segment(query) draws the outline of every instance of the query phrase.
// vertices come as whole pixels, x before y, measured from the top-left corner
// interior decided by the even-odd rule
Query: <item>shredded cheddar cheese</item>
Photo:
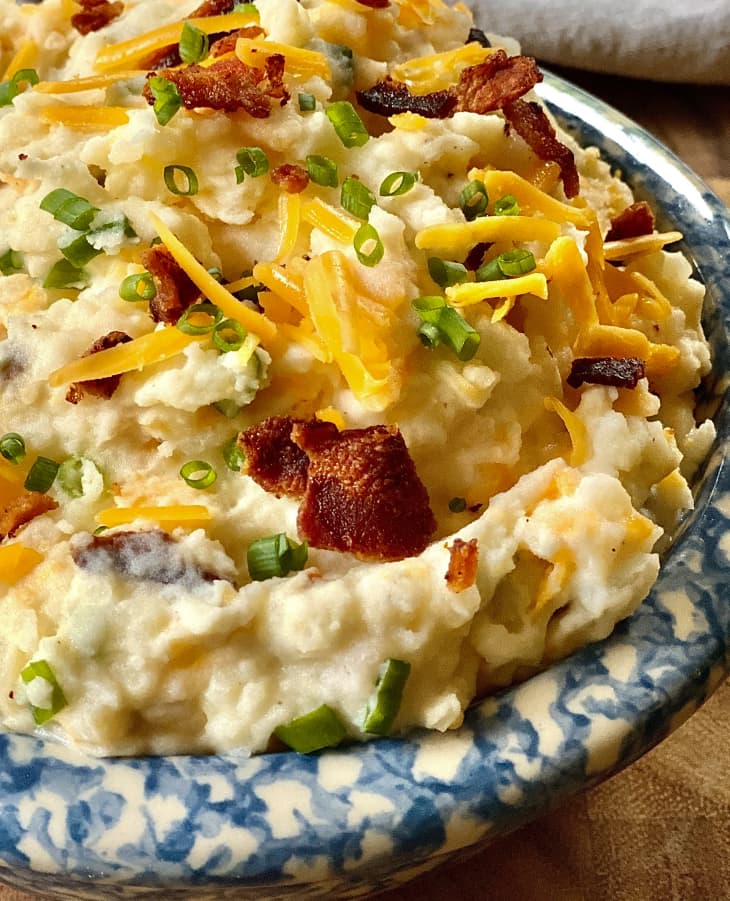
[[[343,244],[351,244],[358,229],[358,223],[349,215],[327,203],[317,196],[309,200],[305,201],[302,206],[302,218],[313,227],[318,229],[328,236]]]
[[[610,261],[623,260],[635,255],[653,253],[663,249],[666,245],[678,242],[683,238],[682,232],[671,231],[664,233],[655,233],[613,241],[609,241],[604,244],[604,251],[605,259]]]
[[[119,127],[128,123],[129,119],[127,110],[122,107],[57,105],[45,107],[39,110],[39,116],[43,122],[53,125],[63,125],[74,129],[95,130],[104,130]]]
[[[561,235],[560,224],[544,218],[523,216],[490,216],[481,217],[469,222],[452,222],[427,227],[418,232],[415,239],[416,247],[425,250],[439,250],[449,254],[459,255],[481,242],[512,241],[524,242],[535,241],[553,242]]]
[[[34,91],[45,94],[68,94],[100,89],[105,89],[121,81],[129,80],[145,74],[145,70],[129,70],[77,78],[60,81],[43,81],[34,86]]]
[[[489,281],[458,284],[445,289],[446,297],[453,306],[460,307],[476,304],[484,300],[498,298],[513,298],[522,294],[532,293],[544,300],[548,298],[548,287],[545,275],[539,272],[533,272],[525,275]]]
[[[9,585],[14,585],[39,565],[45,559],[42,554],[32,548],[18,542],[0,547],[0,582]]]
[[[2,77],[1,81],[10,81],[21,69],[32,68],[34,67],[38,54],[38,46],[34,40],[28,39],[20,44],[16,52],[10,61]]]
[[[415,93],[426,93],[443,89],[458,80],[459,73],[462,69],[482,63],[494,50],[486,48],[473,41],[456,49],[411,59],[393,68],[391,74],[394,79],[404,83]]]
[[[236,44],[235,54],[240,60],[248,65],[262,69],[270,56],[277,54],[285,58],[285,71],[287,75],[299,79],[308,79],[316,75],[328,81],[331,77],[330,67],[325,56],[319,52],[290,46],[261,38],[248,39],[240,37]]]
[[[96,517],[99,524],[108,528],[129,524],[139,520],[147,520],[155,523],[167,531],[172,531],[177,528],[191,531],[199,528],[203,528],[210,522],[212,518],[209,508],[203,505],[162,505],[160,506],[145,506],[113,507],[100,511]]]
[[[283,191],[279,196],[278,204],[279,208],[280,236],[280,244],[275,259],[275,263],[283,263],[294,251],[299,233],[301,221],[302,200],[300,193],[290,193]]]
[[[546,397],[543,404],[547,410],[554,412],[561,418],[569,434],[572,445],[572,449],[569,462],[574,467],[581,466],[588,458],[590,451],[590,439],[585,424],[581,418],[571,411],[558,399],[554,397]]]

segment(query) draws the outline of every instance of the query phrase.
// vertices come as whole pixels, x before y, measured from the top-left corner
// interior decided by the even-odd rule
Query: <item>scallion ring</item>
[[[127,276],[120,285],[119,290],[119,296],[124,300],[128,302],[135,302],[148,301],[154,298],[156,294],[156,287],[152,276],[150,272],[146,271]]]
[[[412,307],[424,322],[437,323],[442,311],[447,306],[444,297],[437,295],[430,295],[416,298],[412,302]]]
[[[517,249],[504,252],[477,270],[474,277],[478,281],[490,281],[497,280],[507,277],[513,277],[528,273],[536,268],[536,264],[534,256],[531,252],[523,249]]]
[[[95,247],[89,240],[87,234],[72,231],[68,234],[63,236],[58,243],[59,248],[66,259],[77,269],[81,269],[94,258],[103,252],[101,248]]]
[[[408,193],[414,186],[417,179],[417,174],[412,172],[402,171],[396,171],[388,175],[382,182],[379,191],[379,195],[387,197],[398,196]]]
[[[239,164],[235,168],[237,183],[242,183],[246,175],[250,177],[259,177],[268,172],[270,166],[268,157],[260,147],[244,147],[237,151],[236,157]]]
[[[390,658],[381,666],[375,688],[366,708],[362,731],[383,736],[389,735],[401,706],[403,694],[411,669],[411,665],[404,661]]]
[[[24,271],[24,263],[22,254],[12,248],[8,248],[8,250],[0,256],[0,274],[7,276],[20,273]]]
[[[49,271],[43,283],[43,287],[49,289],[61,289],[65,288],[74,289],[82,289],[89,283],[89,273],[84,269],[76,266],[66,259],[61,259],[55,263]]]
[[[0,83],[0,107],[10,105],[13,101],[20,93],[22,84],[31,85],[35,85],[39,83],[39,77],[35,69],[29,68],[25,68],[17,71],[9,81]]]
[[[350,148],[357,146],[362,146],[369,140],[370,136],[364,123],[355,109],[349,101],[337,101],[328,105],[325,110],[327,117],[333,126],[337,135],[344,146]]]
[[[299,93],[298,98],[299,110],[302,112],[308,112],[316,110],[316,99],[314,95],[310,93]]]
[[[181,316],[176,323],[177,328],[185,334],[194,335],[204,335],[212,333],[215,328],[223,318],[223,313],[217,306],[208,301],[191,305]]]
[[[222,446],[221,452],[223,459],[228,469],[234,472],[240,472],[246,460],[246,454],[238,442],[238,432]]]
[[[247,335],[246,331],[242,324],[236,320],[230,318],[222,320],[214,325],[212,333],[212,340],[214,345],[223,352],[230,352],[240,350]]]
[[[273,732],[281,741],[293,750],[303,754],[338,745],[347,736],[347,730],[336,712],[328,705],[324,704],[314,710],[277,727]]]
[[[520,215],[521,209],[516,197],[512,194],[507,194],[495,201],[494,206],[494,215]]]
[[[476,179],[467,184],[461,192],[459,199],[459,205],[467,221],[471,221],[481,216],[486,214],[488,203],[488,194],[485,185],[480,180]]]
[[[193,169],[189,166],[174,164],[166,165],[163,171],[163,175],[166,186],[171,193],[180,196],[193,196],[197,194],[199,190],[199,184],[197,176]],[[181,179],[182,183],[178,183]]]
[[[57,476],[58,484],[66,494],[73,498],[78,498],[83,496],[83,487],[82,478],[84,462],[83,458],[78,456],[72,456],[63,461],[59,467]]]
[[[39,493],[45,493],[50,489],[56,478],[60,464],[49,458],[42,456],[38,456],[31,467],[28,473],[24,483],[26,490]]]
[[[371,209],[376,203],[376,199],[374,195],[366,185],[358,179],[352,176],[348,176],[343,182],[341,192],[341,204],[343,208],[354,216],[362,220],[367,220]]]
[[[202,490],[206,489],[212,486],[217,478],[217,474],[212,465],[205,461],[199,460],[191,460],[184,464],[180,469],[179,473],[188,486],[195,489]]]
[[[203,59],[207,56],[209,48],[209,42],[208,35],[190,21],[186,21],[183,26],[179,44],[179,54],[182,61],[188,64],[196,63]]]
[[[442,342],[448,346],[461,361],[467,361],[473,357],[480,343],[481,338],[478,332],[453,308],[447,305],[443,297],[427,296],[414,299],[411,304],[422,320],[418,333],[421,340],[426,346],[432,349]]]
[[[358,229],[353,240],[353,245],[358,259],[361,264],[372,268],[382,260],[384,253],[384,245],[376,229],[370,224],[365,222]]]
[[[432,350],[440,344],[441,340],[441,334],[437,325],[430,322],[423,322],[418,329],[418,336],[424,346]]]
[[[153,76],[148,79],[149,89],[154,99],[153,110],[159,124],[164,127],[172,119],[182,106],[182,99],[177,87],[174,83],[161,76]]]
[[[23,682],[29,684],[37,679],[41,679],[48,684],[50,706],[37,706],[30,704],[32,714],[37,725],[42,725],[48,721],[67,705],[67,701],[63,692],[49,663],[44,659],[30,662],[20,673]]]
[[[0,439],[0,455],[10,462],[17,465],[26,457],[26,447],[25,442],[21,435],[14,432],[4,434]]]
[[[339,183],[337,163],[331,159],[325,156],[313,154],[306,157],[306,167],[311,181],[321,186],[332,187],[337,187]]]
[[[100,211],[85,199],[66,189],[60,188],[53,190],[42,199],[39,205],[40,209],[50,213],[56,220],[65,224],[78,231],[83,231],[89,227],[94,217]]]
[[[263,537],[252,542],[249,546],[247,552],[247,561],[250,578],[255,581],[261,581],[274,577],[282,577],[293,571],[302,570],[306,564],[308,552],[307,542],[297,543],[283,532],[273,535]]]
[[[430,276],[439,287],[446,287],[455,285],[465,281],[468,275],[467,269],[463,264],[454,261],[444,260],[438,257],[430,257],[427,264]]]

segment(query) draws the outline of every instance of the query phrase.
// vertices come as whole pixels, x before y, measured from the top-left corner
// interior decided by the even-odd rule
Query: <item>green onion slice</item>
[[[370,267],[377,265],[382,260],[384,253],[384,245],[376,229],[370,224],[365,222],[358,229],[353,240],[353,244],[357,257],[361,264]]]
[[[458,262],[445,260],[437,257],[430,257],[428,260],[428,269],[432,279],[441,287],[453,286],[466,280],[468,273],[466,267],[462,264]]]
[[[282,577],[293,571],[302,570],[306,564],[308,552],[308,546],[306,541],[299,544],[284,533],[279,533],[274,535],[263,537],[254,541],[248,546],[247,559],[250,578],[255,581],[261,581],[274,577]]]
[[[495,201],[494,206],[494,215],[520,215],[521,209],[516,197],[512,194],[507,194]]]
[[[163,174],[165,185],[171,193],[180,196],[193,196],[197,194],[199,189],[199,184],[197,176],[192,168],[184,165],[171,164],[164,167]]]
[[[239,165],[235,168],[237,183],[242,183],[246,175],[253,177],[259,177],[269,171],[270,164],[267,156],[263,150],[259,147],[244,147],[237,151],[236,157]]]
[[[314,154],[306,156],[306,163],[307,171],[312,182],[322,186],[337,187],[339,183],[337,163],[328,157]]]
[[[156,289],[153,278],[150,272],[147,271],[127,276],[120,285],[119,290],[119,295],[124,301],[131,302],[148,301],[154,298],[156,294]]]
[[[465,497],[452,497],[449,502],[448,507],[451,512],[457,513],[461,513],[466,509],[467,503]]]
[[[26,684],[30,683],[39,678],[48,683],[51,688],[50,707],[38,707],[31,704],[31,709],[36,725],[42,725],[48,721],[67,705],[67,701],[51,667],[46,660],[37,660],[30,663],[20,672],[21,677]]]
[[[355,109],[349,101],[337,101],[328,105],[325,112],[333,126],[337,135],[344,146],[350,148],[366,144],[370,136],[362,120]]]
[[[40,209],[50,213],[55,219],[79,231],[83,231],[89,227],[94,217],[99,210],[85,199],[66,189],[60,188],[52,191],[43,198],[40,203]]]
[[[82,269],[84,265],[103,252],[101,248],[94,247],[92,243],[88,240],[88,233],[84,234],[73,231],[67,235],[63,236],[58,243],[59,248],[70,264],[77,269]]]
[[[189,21],[184,23],[179,44],[179,54],[182,61],[188,64],[196,63],[203,59],[207,56],[209,48],[209,40],[206,33]]]
[[[153,110],[159,124],[164,127],[172,119],[182,106],[182,99],[177,87],[174,83],[160,76],[153,76],[148,79],[148,86],[154,99]]]
[[[325,748],[337,746],[347,736],[347,730],[337,714],[329,705],[323,704],[318,708],[275,729],[274,734],[285,744],[298,753],[308,753]]]
[[[430,322],[423,322],[419,328],[417,334],[424,346],[430,349],[434,349],[441,341],[441,334],[438,326]]]
[[[228,419],[232,419],[239,414],[242,408],[234,399],[222,399],[211,404],[216,410]]]
[[[388,175],[381,184],[379,191],[380,195],[390,197],[403,195],[410,191],[416,183],[417,177],[416,173],[404,171],[397,171]]]
[[[9,81],[0,83],[0,107],[10,105],[15,98],[21,93],[21,84],[31,85],[35,85],[39,83],[39,77],[36,71],[31,68],[26,68],[17,71]]]
[[[3,435],[0,439],[0,455],[13,464],[19,464],[26,457],[26,448],[24,439],[17,433],[11,432]]]
[[[89,283],[89,276],[85,269],[76,266],[67,259],[61,259],[54,264],[44,280],[43,287],[49,289],[59,289],[63,288],[82,289]]]
[[[212,333],[216,326],[223,320],[223,313],[217,306],[208,301],[191,305],[181,316],[176,323],[177,328],[185,334],[194,335],[204,335]]]
[[[63,461],[60,465],[57,477],[59,485],[67,495],[73,498],[81,497],[83,493],[82,475],[83,471],[84,459],[78,456],[72,456]]]
[[[316,108],[316,99],[314,95],[310,93],[299,93],[298,98],[299,108],[301,112],[305,112],[314,111]]]
[[[418,333],[421,340],[425,345],[432,349],[442,342],[448,346],[460,360],[466,362],[474,356],[481,340],[479,333],[453,308],[447,305],[443,297],[436,296],[425,296],[412,300],[412,306],[422,320]]]
[[[217,474],[213,466],[205,461],[197,460],[191,460],[184,464],[179,471],[181,476],[188,486],[200,490],[206,489],[213,485],[217,478]]]
[[[23,272],[24,266],[23,257],[21,253],[9,247],[6,252],[0,256],[0,273],[7,276]]]
[[[240,472],[245,462],[246,458],[245,452],[240,446],[238,442],[238,433],[230,439],[224,445],[221,451],[226,466],[233,472]]]
[[[369,700],[365,714],[363,729],[366,732],[383,736],[390,734],[401,705],[404,689],[411,670],[411,665],[405,661],[389,658],[380,668],[379,677],[373,694]]]
[[[231,12],[234,13],[249,14],[258,16],[258,10],[254,3],[250,2],[236,2]]]
[[[466,219],[471,221],[481,216],[486,214],[488,203],[488,194],[485,185],[479,180],[475,179],[467,184],[460,194],[459,203],[461,209]]]
[[[246,331],[242,324],[235,320],[230,319],[224,319],[214,325],[212,333],[212,340],[214,345],[223,352],[228,352],[240,350],[247,335]]]
[[[533,271],[536,267],[534,255],[529,251],[522,249],[517,249],[506,251],[477,270],[474,277],[478,281],[488,281],[497,280],[507,277],[513,277]]]
[[[430,295],[416,298],[412,302],[412,306],[422,320],[429,323],[437,324],[442,311],[447,306],[444,297],[437,295]]]
[[[29,491],[44,493],[48,491],[55,481],[60,465],[60,464],[53,460],[42,456],[38,456],[31,467],[24,482],[24,487]]]
[[[370,189],[358,179],[352,176],[348,176],[343,183],[341,191],[341,204],[343,208],[354,216],[363,220],[367,220],[371,209],[376,203],[376,198]]]

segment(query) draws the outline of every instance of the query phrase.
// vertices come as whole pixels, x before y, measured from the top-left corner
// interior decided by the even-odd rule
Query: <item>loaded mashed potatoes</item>
[[[50,0],[32,7],[0,3],[0,602],[0,720],[8,730],[42,729],[102,755],[321,747],[417,727],[453,729],[474,697],[513,682],[609,631],[641,603],[658,574],[659,550],[693,500],[687,483],[713,438],[712,423],[695,424],[692,393],[710,364],[699,320],[704,293],[682,255],[664,249],[682,236],[656,230],[652,214],[590,149],[581,149],[551,121],[531,91],[542,75],[513,45],[475,29],[467,8],[434,0],[205,0]]]

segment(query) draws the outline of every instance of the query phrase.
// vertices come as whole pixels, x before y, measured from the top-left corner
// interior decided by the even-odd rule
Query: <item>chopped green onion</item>
[[[366,144],[370,136],[362,120],[355,109],[349,101],[337,101],[328,105],[325,112],[340,140],[345,147],[350,148]]]
[[[270,164],[267,156],[261,148],[257,147],[246,147],[240,149],[236,154],[238,165],[235,169],[237,183],[239,184],[243,182],[246,175],[253,177],[259,177],[268,172]]]
[[[174,83],[160,76],[153,76],[148,79],[149,89],[154,99],[153,108],[157,121],[161,126],[165,126],[172,119],[182,106],[182,99],[177,87]]]
[[[507,194],[495,201],[494,206],[494,211],[495,215],[519,215],[521,211],[517,198],[511,194]]]
[[[274,734],[285,744],[298,753],[308,753],[325,748],[337,746],[347,736],[347,730],[337,714],[329,705],[323,704],[318,708],[304,715],[294,719],[287,724],[281,725],[274,730]]]
[[[370,223],[363,223],[358,229],[354,237],[353,244],[357,257],[361,264],[370,267],[377,265],[383,257],[384,253],[384,245],[376,229]]]
[[[67,235],[63,236],[58,243],[59,248],[64,256],[76,269],[80,269],[91,260],[103,252],[101,248],[96,248],[88,239],[88,233],[80,233],[73,231]]]
[[[83,198],[66,189],[60,188],[52,191],[44,197],[40,204],[40,209],[50,213],[57,220],[79,231],[83,231],[89,227],[94,217],[99,210]]]
[[[428,260],[428,269],[432,279],[441,287],[453,286],[466,280],[468,273],[466,268],[463,264],[453,261],[444,260],[437,257],[430,257]]]
[[[63,461],[58,470],[58,483],[65,493],[73,498],[81,497],[83,493],[82,475],[84,462],[83,458],[78,456],[72,456]]]
[[[181,35],[179,46],[179,54],[182,61],[188,64],[196,63],[203,59],[207,56],[209,48],[209,42],[208,35],[190,21],[185,21]]]
[[[363,726],[365,732],[385,736],[390,734],[401,705],[404,689],[411,670],[411,664],[390,657],[381,667],[375,690],[367,705]]]
[[[39,78],[37,72],[31,68],[25,68],[17,71],[9,81],[0,83],[0,107],[10,105],[13,101],[21,92],[21,84],[34,85],[39,84]]]
[[[237,321],[231,318],[222,320],[214,325],[212,333],[212,340],[215,346],[223,352],[228,352],[240,350],[247,335],[245,328]]]
[[[31,467],[24,482],[24,487],[29,491],[41,493],[47,492],[53,484],[56,478],[59,468],[59,464],[53,460],[42,456],[38,456]]]
[[[418,333],[423,343],[432,349],[441,341],[446,344],[459,359],[465,362],[473,357],[480,343],[480,335],[455,309],[447,305],[443,297],[433,296],[426,296],[412,300],[412,306],[423,322]]]
[[[238,432],[224,445],[221,451],[226,466],[233,472],[240,472],[246,460],[246,455],[244,451],[238,443]]]
[[[238,415],[242,408],[240,404],[231,399],[222,399],[212,404],[212,405],[216,410],[227,418],[231,419]]]
[[[42,725],[48,721],[67,705],[67,701],[51,667],[46,660],[37,660],[28,664],[20,673],[21,677],[26,684],[30,683],[39,678],[48,683],[51,689],[50,698],[50,707],[41,707],[30,705],[34,720],[37,725]]]
[[[218,267],[210,267],[207,271],[214,279],[220,283],[224,282],[223,281],[223,275],[222,270]]]
[[[176,324],[177,328],[185,334],[194,335],[204,335],[212,333],[215,328],[221,321],[223,317],[222,311],[215,305],[207,301],[199,303],[193,304],[181,315]],[[202,322],[198,322],[191,319],[192,316],[201,317],[208,317]]]
[[[184,165],[171,164],[166,166],[163,171],[163,175],[166,186],[171,193],[180,196],[192,196],[198,193],[199,188],[199,184],[197,176],[192,168]],[[182,179],[182,184],[179,184],[178,172]]]
[[[209,488],[216,481],[217,475],[216,471],[213,466],[205,461],[197,460],[191,460],[184,464],[179,471],[181,476],[188,486],[200,490]]]
[[[308,155],[306,158],[307,171],[311,180],[315,183],[322,186],[337,187],[339,183],[338,174],[338,170],[336,162],[327,157],[319,155]]]
[[[402,171],[397,171],[388,175],[381,184],[379,191],[381,196],[400,196],[410,191],[415,185],[417,178],[417,174],[412,172]]]
[[[352,176],[348,176],[343,183],[341,191],[341,204],[343,208],[354,216],[363,220],[367,220],[372,206],[376,204],[376,198],[369,188],[357,178]]]
[[[527,273],[534,270],[536,266],[534,255],[529,251],[521,249],[516,249],[511,251],[506,251],[477,270],[474,277],[478,281],[488,281],[497,280],[507,277],[512,277]]]
[[[448,507],[451,512],[456,513],[461,513],[466,509],[467,503],[465,498],[456,496],[452,498],[449,502]]]
[[[475,179],[467,184],[460,194],[459,203],[461,209],[465,217],[468,221],[472,221],[478,217],[486,214],[488,203],[488,194],[485,185],[479,180]]]
[[[125,278],[120,285],[119,292],[119,296],[124,300],[129,302],[148,301],[154,298],[156,294],[156,290],[153,278],[150,272],[146,271],[144,272],[130,275]]]
[[[438,326],[430,322],[423,322],[419,328],[418,333],[417,333],[422,343],[429,349],[434,349],[441,341],[441,334]]]
[[[254,3],[250,2],[236,2],[231,12],[234,13],[258,15],[258,11]]]
[[[23,258],[21,253],[11,248],[9,248],[5,253],[0,256],[0,273],[7,276],[23,272],[24,270]]]
[[[422,320],[433,324],[437,324],[442,311],[446,306],[446,302],[443,296],[437,295],[430,295],[416,298],[412,302],[412,306]]]
[[[19,464],[26,457],[26,448],[24,439],[17,433],[11,432],[4,435],[0,438],[0,455],[13,464]]]
[[[88,284],[89,276],[87,272],[82,268],[76,266],[67,259],[61,259],[54,264],[44,280],[43,287],[49,289],[71,288],[76,289],[84,288]]]
[[[299,93],[298,98],[299,108],[301,112],[305,112],[314,111],[316,108],[316,99],[314,95],[310,93]]]
[[[247,553],[247,561],[250,578],[255,581],[261,581],[274,577],[282,577],[293,571],[302,570],[306,564],[308,552],[308,546],[306,541],[299,544],[284,533],[279,533],[274,535],[263,537],[254,541],[249,545]]]

